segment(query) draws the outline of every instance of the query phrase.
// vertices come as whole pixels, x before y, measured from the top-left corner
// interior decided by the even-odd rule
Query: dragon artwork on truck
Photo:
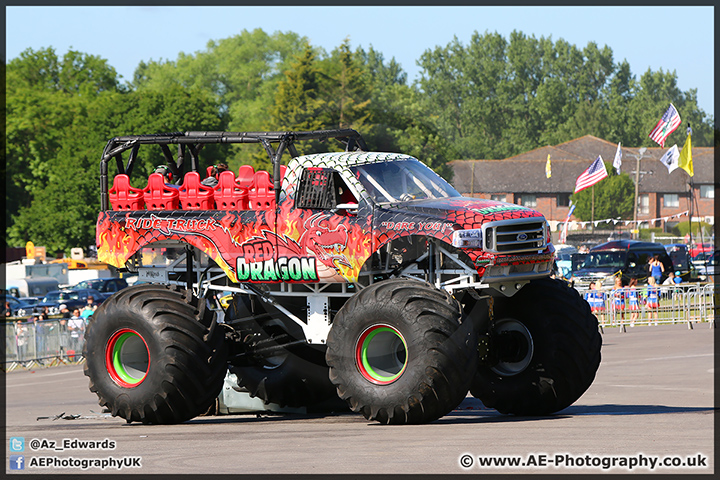
[[[456,406],[469,390],[488,405],[508,414],[548,414],[572,404],[590,385],[600,360],[600,339],[595,318],[576,292],[550,278],[554,256],[548,224],[539,212],[518,205],[461,196],[451,185],[411,155],[367,151],[363,140],[353,129],[324,131],[247,133],[203,132],[117,137],[108,142],[101,160],[101,204],[96,237],[99,260],[139,275],[141,283],[106,301],[88,332],[86,373],[102,404],[129,421],[172,423],[196,416],[218,392],[227,369],[236,375],[238,384],[265,401],[292,406],[306,406],[340,397],[353,410],[382,423],[424,423],[440,417]],[[201,186],[199,151],[205,143],[257,143],[264,147],[274,165],[271,174],[242,166],[238,172],[223,172],[215,189]],[[131,187],[130,175],[140,162],[139,148],[145,145],[159,146],[177,181],[176,189],[150,174],[145,189]],[[155,406],[159,385],[169,380],[156,369],[178,361],[164,352],[175,343],[193,344],[182,362],[185,379],[173,380],[174,396]],[[295,150],[298,141],[340,139],[346,151],[301,155]],[[210,300],[222,292],[231,297],[226,307]],[[549,358],[572,357],[576,365],[570,368]],[[213,309],[224,308],[224,324],[216,323]],[[560,341],[570,330],[577,339],[570,344]],[[118,172],[111,178],[107,168],[114,158]],[[280,162],[284,152],[291,154],[287,167]],[[181,408],[178,398],[197,399]],[[172,144],[179,146],[176,158],[169,149]],[[176,313],[167,314],[168,301]]]

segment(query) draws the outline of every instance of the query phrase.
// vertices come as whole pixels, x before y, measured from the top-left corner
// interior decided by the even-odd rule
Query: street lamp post
[[[651,155],[645,155],[647,148],[642,146],[638,151],[640,155],[634,154],[629,154],[629,156],[636,158],[635,182],[634,203],[634,211],[633,220],[634,224],[633,235],[633,239],[637,239],[639,233],[639,229],[637,221],[638,211],[638,198],[639,186],[640,164],[640,159],[647,157],[651,157]]]

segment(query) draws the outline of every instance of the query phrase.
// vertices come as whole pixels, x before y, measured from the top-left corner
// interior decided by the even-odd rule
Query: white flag
[[[679,160],[680,154],[678,150],[677,145],[672,145],[674,146],[666,151],[664,155],[660,158],[660,162],[664,164],[667,168],[669,173],[678,168],[679,164]]]
[[[622,157],[621,144],[619,141],[618,145],[613,162],[613,166],[615,169],[617,174],[619,175],[622,162]]]

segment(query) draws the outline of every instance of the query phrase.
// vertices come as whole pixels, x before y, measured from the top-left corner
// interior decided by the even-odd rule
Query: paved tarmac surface
[[[30,463],[49,456],[74,459],[140,457],[141,468],[124,468],[121,473],[242,473],[382,473],[438,474],[487,473],[617,473],[714,474],[714,331],[705,324],[697,324],[692,331],[685,325],[641,326],[623,332],[607,328],[603,337],[603,359],[594,384],[577,403],[554,416],[525,418],[500,415],[469,396],[455,411],[431,424],[415,426],[381,426],[355,414],[321,415],[236,415],[198,418],[182,425],[156,426],[133,424],[102,414],[79,365],[7,373],[7,442],[12,437],[24,437],[25,471],[10,470],[6,462],[6,473],[76,474],[81,473],[116,473],[118,469],[30,468]],[[113,440],[117,446],[112,450],[32,451],[31,438],[60,442],[65,438],[89,441]],[[523,461],[525,466],[484,467],[479,464],[490,456]],[[649,463],[676,456],[687,465],[675,469]],[[82,415],[74,420],[35,419],[61,413]],[[615,458],[616,467],[607,469],[603,465]],[[6,456],[16,454],[6,445]]]

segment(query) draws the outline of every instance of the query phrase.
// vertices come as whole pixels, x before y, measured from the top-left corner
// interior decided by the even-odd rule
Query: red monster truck
[[[576,291],[549,277],[554,257],[548,224],[540,213],[517,205],[462,197],[452,186],[415,158],[403,154],[367,152],[361,136],[353,130],[249,133],[201,132],[115,137],[107,143],[100,162],[101,208],[97,224],[98,259],[139,275],[140,283],[119,292],[104,302],[93,316],[86,335],[85,372],[102,405],[129,422],[179,423],[204,412],[218,395],[228,368],[237,376],[238,384],[265,401],[291,406],[312,406],[339,396],[356,412],[384,424],[428,423],[448,413],[470,392],[500,412],[521,415],[547,415],[573,404],[592,383],[600,361],[601,340],[596,319]],[[247,165],[221,174],[216,188],[202,186],[199,152],[204,145],[260,143],[272,159],[273,173],[255,172]],[[141,150],[146,159],[161,151],[176,183],[168,186],[159,174],[137,176],[145,188],[131,187],[131,171],[142,169]],[[298,155],[295,143],[305,140],[321,141],[334,138],[346,144],[344,152]],[[233,295],[219,324],[217,296]],[[287,168],[281,162],[284,151],[291,155]],[[117,166],[114,177],[107,172],[110,162]],[[178,146],[175,158],[169,146]]]

